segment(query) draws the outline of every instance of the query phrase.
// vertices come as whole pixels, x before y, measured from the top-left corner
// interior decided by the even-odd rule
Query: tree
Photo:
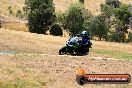
[[[114,8],[106,4],[102,4],[100,5],[101,9],[101,14],[103,14],[107,17],[105,18],[111,18],[109,17],[113,14],[113,10]]]
[[[119,32],[118,34],[122,33],[121,34],[122,36],[121,37],[121,41],[124,42],[125,40],[125,36],[127,32],[128,34],[128,26],[130,22],[129,18],[131,17],[132,13],[130,12],[129,11],[129,5],[122,4],[119,8],[115,9],[115,16],[117,20],[116,31]]]
[[[132,33],[129,33],[128,36],[128,41],[131,42],[132,42]]]
[[[8,6],[9,16],[13,15],[13,11],[11,6]]]
[[[64,28],[69,30],[69,32],[73,33],[71,34],[76,34],[83,30],[83,21],[84,23],[83,12],[84,8],[83,4],[79,3],[73,3],[75,4],[71,4],[67,11],[63,14],[65,14],[63,18],[64,18],[63,24]]]
[[[129,24],[130,20],[128,19],[131,17],[132,13],[128,11],[130,10],[129,9],[130,5],[122,4],[119,8],[115,9],[115,16],[118,20],[122,21],[124,25],[127,24]]]
[[[53,22],[54,18],[54,14],[55,10],[54,9],[53,0],[26,0],[25,3],[24,11],[28,14],[28,19],[29,31],[35,33],[39,33],[46,34],[46,31],[49,30],[49,29]]]
[[[1,15],[0,18],[0,28],[2,28],[2,24]],[[0,11],[0,13],[1,13],[1,12]]]
[[[79,2],[84,4],[84,0],[79,0]]]
[[[92,35],[93,36],[99,37],[99,40],[102,40],[102,38],[106,39],[107,37],[108,31],[109,33],[109,28],[108,27],[105,23],[104,18],[103,20],[101,16],[98,16],[96,17],[91,21],[88,29],[89,31]]]
[[[93,20],[94,17],[91,12],[88,11],[88,9],[85,9],[83,12],[83,16],[84,20],[83,27],[84,30],[88,30],[91,20]]]
[[[16,13],[16,17],[18,17],[20,19],[24,18],[23,17],[22,11],[20,10],[19,9]]]
[[[126,33],[128,33],[128,26],[130,22],[128,21],[130,21],[129,18],[130,18],[132,14],[129,12],[129,7],[131,6],[124,4],[120,3],[119,0],[106,0],[106,4],[101,4],[101,12],[102,12],[101,14],[105,20],[106,24],[108,25],[110,29],[114,29],[112,28],[116,29],[114,31],[112,30],[114,32],[109,32],[113,34],[110,35],[117,36],[119,36],[115,39],[117,40],[119,41],[117,42],[124,42],[125,40]],[[112,38],[114,39],[116,38]]]
[[[2,24],[0,20],[0,28],[2,28]]]
[[[63,31],[61,27],[59,26],[61,25],[55,24],[53,25],[52,25],[50,30],[50,34],[56,36],[62,36],[63,35]]]
[[[64,27],[64,22],[65,18],[64,20],[65,13],[59,12],[57,12],[56,15],[55,23],[56,23]]]
[[[116,8],[120,6],[121,2],[118,0],[106,0],[106,4],[108,5]]]
[[[111,24],[113,20],[112,19],[114,15],[114,10],[115,8],[109,5],[105,4],[102,4],[100,5],[101,9],[101,15],[105,20],[106,23],[109,27],[110,29],[112,25]]]

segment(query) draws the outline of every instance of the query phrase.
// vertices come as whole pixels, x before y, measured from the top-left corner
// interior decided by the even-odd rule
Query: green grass
[[[116,50],[108,50],[96,49],[92,49],[91,51],[96,54],[101,55],[109,56],[113,58],[121,59],[132,60],[132,54],[131,54],[124,52]]]
[[[36,81],[32,80],[24,79],[16,78],[16,79],[15,83],[7,82],[8,83],[2,82],[0,82],[0,88],[41,88],[45,86],[46,84],[46,82],[45,81],[37,80],[38,81],[34,80]]]
[[[17,79],[15,84],[7,83],[0,83],[0,88],[26,88],[27,84],[26,81],[18,79]]]

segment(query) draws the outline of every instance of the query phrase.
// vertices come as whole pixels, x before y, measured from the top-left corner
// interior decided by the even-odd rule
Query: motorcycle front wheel
[[[63,55],[67,54],[67,47],[62,47],[59,51],[59,55]]]

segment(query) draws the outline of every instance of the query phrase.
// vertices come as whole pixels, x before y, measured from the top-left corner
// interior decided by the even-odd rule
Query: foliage
[[[112,21],[114,20],[110,19],[114,17],[114,10],[115,8],[109,5],[105,4],[102,4],[100,5],[101,9],[101,15],[105,20],[106,23],[109,27],[110,29],[112,25],[110,25],[114,22]]]
[[[110,39],[109,41],[125,42],[125,37],[126,33],[128,33],[127,29],[128,31],[129,19],[130,18],[132,14],[130,13],[129,8],[130,6],[125,4],[121,4],[118,0],[106,0],[106,4],[101,4],[101,12],[102,12],[101,14],[105,20],[106,23],[109,27],[112,34],[111,33],[111,38],[108,39]],[[111,29],[116,29],[113,31],[113,30],[111,31]],[[115,33],[113,35],[112,31],[113,32]],[[110,37],[109,35],[108,37]],[[114,37],[116,38],[113,38]]]
[[[11,6],[8,6],[9,16],[13,15],[14,14]]]
[[[108,31],[109,33],[108,27],[105,23],[105,22],[102,18],[101,16],[98,16],[94,18],[91,22],[89,26],[89,29],[88,29],[92,35],[93,36],[99,37],[99,39],[100,41],[103,37],[105,39],[107,37]]]
[[[64,26],[64,18],[65,14],[61,12],[58,12],[54,15],[56,15],[55,23],[60,24],[58,25]]]
[[[89,26],[94,17],[92,14],[92,13],[85,9],[83,12],[84,21],[83,26],[83,30],[87,30],[88,31]]]
[[[35,33],[39,33],[39,34],[41,33],[46,34],[46,31],[49,30],[49,29],[52,24],[54,20],[54,11],[53,0],[26,0],[25,3],[24,11],[28,14],[28,19],[29,31]]]
[[[63,31],[61,27],[59,27],[61,26],[57,24],[53,24],[51,27],[50,32],[51,35],[58,36],[62,36],[63,35]]]
[[[110,18],[111,15],[112,17],[113,11],[113,7],[110,6],[106,4],[102,4],[100,5],[102,14],[105,15],[106,18]]]
[[[79,2],[84,4],[84,0],[79,0]]]
[[[68,29],[70,33],[71,32],[72,34],[76,34],[83,30],[83,21],[84,23],[83,12],[84,8],[83,4],[79,3],[73,3],[75,4],[71,4],[68,9],[64,14],[63,20],[64,18],[63,25],[64,29]]]
[[[120,40],[120,35],[116,32],[110,32],[110,34],[108,36],[108,41],[116,42],[120,42],[121,38]]]
[[[125,42],[125,37],[126,33],[128,33],[127,29],[128,31],[128,26],[130,21],[129,18],[130,18],[132,14],[130,13],[128,9],[129,9],[129,5],[122,4],[121,6],[120,4],[120,7],[116,9],[115,10],[115,16],[117,20],[116,26],[114,27],[116,27],[116,31],[117,31],[119,35],[121,32],[123,37],[121,37],[121,41],[124,42]]]
[[[121,5],[120,6],[120,7],[116,9],[115,10],[115,16],[118,20],[122,21],[124,25],[129,24],[129,18],[131,17],[132,13],[128,11],[130,10],[129,9],[130,5],[123,4]]]
[[[21,10],[18,10],[16,13],[16,18],[17,16],[20,20],[21,19],[23,18],[23,14]]]
[[[131,42],[132,42],[132,33],[129,33],[128,36],[128,41]]]
[[[108,5],[116,8],[120,6],[121,2],[118,0],[106,0],[106,4]]]

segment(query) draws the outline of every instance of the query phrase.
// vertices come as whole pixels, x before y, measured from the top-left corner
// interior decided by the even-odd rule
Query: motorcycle
[[[75,45],[71,46],[67,44],[59,50],[59,55],[70,55],[68,54],[73,55],[80,55],[78,56],[82,55],[80,56],[87,55],[89,52],[89,48],[93,48],[90,46],[92,46],[92,42],[89,42],[89,44],[84,45],[78,44],[80,45]]]

